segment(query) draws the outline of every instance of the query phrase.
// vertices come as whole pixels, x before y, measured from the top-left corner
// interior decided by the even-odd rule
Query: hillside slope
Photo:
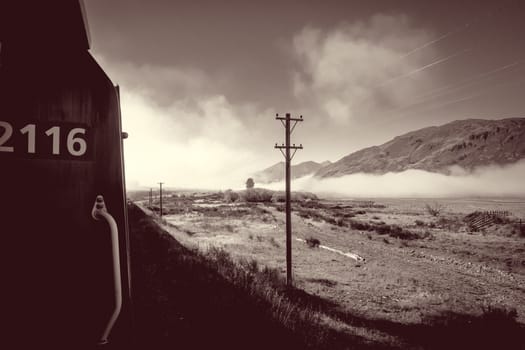
[[[283,181],[285,176],[285,162],[280,162],[270,167],[265,169],[254,174],[253,177],[256,183],[270,183],[274,182]],[[319,163],[312,161],[307,161],[291,166],[292,177],[293,179],[302,177],[306,175],[312,174],[331,163],[327,161]]]
[[[476,167],[486,165],[501,165],[513,163],[525,157],[525,118],[510,118],[512,119],[492,120],[472,119],[456,121],[440,126],[429,127],[398,136],[382,145],[362,149],[318,170],[314,176],[321,177],[336,177],[359,172],[381,174],[389,172],[399,172],[409,169],[417,169],[448,174],[451,166],[457,165],[467,170],[471,170]]]
[[[330,302],[293,287],[286,287],[284,278],[278,270],[259,267],[256,261],[245,259],[243,263],[236,263],[225,250],[211,248],[206,252],[186,248],[165,231],[150,217],[134,204],[130,204],[128,208],[130,223],[131,252],[130,256],[134,306],[135,330],[133,336],[134,346],[128,350],[149,349],[153,350],[168,349],[251,349],[255,350],[264,349],[315,350],[356,348],[367,350],[396,348],[387,344],[377,343],[337,329],[333,329],[321,322],[313,312]]]

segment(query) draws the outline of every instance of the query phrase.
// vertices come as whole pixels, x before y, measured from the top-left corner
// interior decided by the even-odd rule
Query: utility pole
[[[298,118],[292,118],[290,113],[286,113],[284,118],[276,114],[276,120],[280,120],[285,129],[285,143],[280,146],[276,143],[274,148],[279,149],[285,158],[286,205],[286,254],[287,274],[286,279],[288,287],[292,286],[292,240],[291,235],[292,231],[291,214],[291,174],[290,163],[298,149],[303,149],[302,144],[298,146],[290,144],[291,135],[297,123],[303,121],[302,115]],[[293,154],[290,156],[290,150],[293,150]],[[291,122],[295,123],[291,126]]]
[[[160,198],[160,218],[162,218],[163,210],[163,208],[162,203],[163,205],[162,196],[162,188],[163,182],[159,182],[160,188],[160,194],[159,192]]]
[[[151,209],[153,205],[153,190],[154,189],[150,188],[149,195],[149,208]]]

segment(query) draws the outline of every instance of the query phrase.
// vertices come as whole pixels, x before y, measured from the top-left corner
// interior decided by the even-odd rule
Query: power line
[[[469,51],[471,50],[469,49],[464,49],[457,52],[447,56],[439,59],[423,66],[415,69],[407,73],[391,78],[376,86],[377,87],[381,87],[399,79],[406,78],[422,71],[448,61],[456,57]]]
[[[456,98],[436,104],[432,105],[428,105],[423,108],[418,109],[417,112],[421,112],[423,111],[427,112],[432,111],[448,106],[467,101],[472,100],[484,95],[493,90],[506,86],[510,85],[510,86],[523,84],[524,82],[523,80],[511,82],[507,81],[494,85],[492,85],[476,93],[472,94],[462,97]],[[395,118],[389,118],[389,122],[398,121],[406,118],[414,112],[410,112],[404,114],[399,117]]]
[[[392,108],[391,110],[404,110],[421,105],[440,97],[462,89],[483,79],[518,66],[525,61],[525,60],[519,60],[513,62],[507,63],[494,69],[472,76],[457,83],[447,85],[439,88],[433,89],[415,98],[417,101],[403,106]],[[506,7],[508,8],[519,1],[514,1],[506,6],[500,5],[498,8],[479,16],[474,20],[464,25],[459,28],[446,33],[431,41],[420,46],[404,55],[403,58],[410,54],[439,41],[443,40],[472,26],[477,22],[483,22],[500,14]],[[433,66],[444,63],[453,58],[468,51],[472,51],[474,48],[478,49],[483,38],[477,38],[477,42],[468,49],[464,49],[446,57],[442,58],[404,74],[391,78],[376,86],[380,88],[396,80],[409,77]],[[446,102],[440,105],[448,105],[475,98],[477,95],[470,96],[452,100],[452,102]]]
[[[419,101],[391,109],[391,111],[398,110],[405,110],[428,102],[436,98],[447,95],[454,91],[460,90],[465,87],[473,84],[478,81],[511,68],[515,67],[524,62],[524,60],[516,61],[510,64],[506,64],[495,69],[472,76],[457,83],[434,89],[426,93],[416,97],[415,99],[419,99]]]
[[[412,54],[446,39],[452,36],[471,28],[478,23],[481,23],[503,11],[506,5],[501,5],[496,9],[494,9],[479,15],[474,19],[468,22],[417,47],[406,53],[396,60],[395,62],[399,62]],[[380,88],[394,81],[412,76],[425,70],[446,62],[460,55],[473,50],[473,47],[479,45],[480,40],[478,37],[477,45],[472,45],[468,48],[458,51],[448,56],[436,60],[430,63],[406,73],[388,79],[376,85],[375,88]],[[518,0],[513,1],[518,3]]]
[[[275,144],[274,148],[279,149],[285,158],[285,168],[286,190],[286,256],[287,274],[286,276],[287,286],[292,286],[292,254],[291,256],[292,247],[291,232],[292,234],[291,219],[291,171],[290,163],[298,149],[303,149],[302,143],[298,146],[290,144],[291,135],[297,124],[303,121],[302,115],[298,118],[292,118],[290,113],[286,113],[284,118],[276,114],[276,120],[279,120],[283,125],[285,129],[285,143],[281,145]],[[293,154],[290,156],[290,150],[293,150]],[[291,122],[295,123],[291,127]]]
[[[403,59],[413,54],[414,53],[419,51],[440,41],[456,33],[456,31],[455,30],[444,34],[439,37],[428,42],[408,52],[400,57],[399,60]]]
[[[458,26],[456,28],[449,31],[411,50],[400,57],[400,60],[405,58],[425,48],[435,44],[448,38],[452,36],[460,33],[474,26],[477,22],[481,22],[485,21],[489,18],[493,17],[496,13],[501,13],[505,7],[505,5],[501,4],[497,9],[490,10],[479,15],[471,21]],[[515,0],[510,3],[516,3],[521,0]]]
[[[507,81],[494,85],[492,85],[487,88],[481,90],[480,92],[476,93],[457,99],[446,101],[440,104],[432,106],[429,108],[423,110],[435,110],[435,109],[454,104],[465,101],[474,99],[483,95],[492,90],[497,89],[503,86],[509,86],[518,85],[523,83],[523,81],[516,81],[512,82]]]
[[[475,82],[488,76],[490,76],[500,72],[516,66],[522,63],[523,60],[519,61],[516,61],[512,63],[506,64],[495,69],[472,76],[458,83],[454,84],[450,84],[446,86],[440,88],[434,89],[430,91],[425,94],[418,96],[425,98],[425,97],[430,98],[441,96],[446,94],[450,91],[454,91],[466,86],[470,85]]]

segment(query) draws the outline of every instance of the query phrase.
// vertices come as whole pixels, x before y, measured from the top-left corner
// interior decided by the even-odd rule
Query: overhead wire
[[[419,101],[417,102],[395,108],[392,110],[402,110],[428,103],[436,98],[450,94],[451,92],[460,90],[481,80],[518,66],[525,61],[525,58],[505,64],[485,72],[474,75],[457,83],[451,84],[431,90],[419,96]],[[473,47],[468,49],[462,50],[404,74],[391,78],[378,86],[383,86],[393,81],[413,75],[438,64],[443,63],[467,51],[471,51]],[[435,42],[443,40],[472,26],[473,23],[480,21],[483,16],[479,16],[478,18],[462,26],[458,30],[453,30],[425,44],[411,51],[402,57],[406,57],[412,53],[429,46]],[[492,86],[480,93],[445,102],[437,105],[431,106],[431,110],[464,101],[471,100],[481,95],[485,94],[487,90],[492,90],[494,86]],[[500,13],[503,9],[503,5],[496,10],[489,12],[487,17],[493,17],[496,13]],[[505,82],[496,86],[509,85]],[[512,3],[520,2],[516,0]]]
[[[377,87],[381,87],[386,85],[394,81],[405,78],[409,77],[424,70],[448,61],[471,50],[470,47],[466,49],[460,50],[452,54],[445,57],[432,62],[421,67],[415,69],[407,73],[399,75],[395,77],[389,79],[375,86]]]
[[[445,96],[455,91],[458,91],[483,79],[517,66],[524,62],[525,60],[520,60],[499,67],[470,77],[458,83],[454,84],[450,84],[444,87],[438,88],[430,91],[426,93],[415,98],[420,100],[419,101],[400,106],[391,110],[401,110],[417,106],[442,96]]]
[[[462,97],[443,102],[436,105],[431,105],[421,109],[417,112],[427,111],[426,112],[434,110],[451,105],[467,101],[472,100],[484,95],[493,90],[500,88],[504,86],[511,86],[524,84],[525,80],[521,80],[517,81],[508,81],[502,82],[498,84],[487,87],[476,93],[472,94]],[[402,117],[393,119],[396,120],[403,119],[406,115]]]
[[[498,8],[479,15],[474,19],[451,30],[441,35],[436,38],[426,42],[402,55],[396,62],[400,61],[417,52],[451,37],[472,28],[476,24],[481,23],[499,13],[505,8],[503,4],[498,7]],[[399,79],[407,78],[422,71],[447,62],[456,57],[473,50],[473,46],[465,49],[459,50],[452,54],[442,58],[440,58],[423,66],[417,68],[411,71],[388,79],[374,86],[374,88],[379,88]],[[513,0],[511,3],[519,2],[519,0]]]

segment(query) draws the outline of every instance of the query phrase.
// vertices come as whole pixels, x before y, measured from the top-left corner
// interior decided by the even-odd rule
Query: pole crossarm
[[[299,149],[303,149],[303,146],[302,145],[298,146],[287,146],[289,147],[285,146],[280,146],[276,145],[275,147],[274,145],[274,148],[279,149],[287,149],[285,148],[291,149],[295,149],[295,150]]]
[[[285,148],[292,149],[303,149],[303,146],[302,145],[296,146],[295,145],[291,146],[280,146],[276,145],[275,147],[274,145],[274,148],[279,149],[287,149]]]
[[[293,160],[294,156],[296,153],[298,149],[303,149],[303,147],[302,145],[298,146],[292,145],[294,146],[283,146],[285,145],[280,146],[276,144],[274,147],[274,148],[279,149],[285,158],[286,160],[286,155],[283,149],[285,150],[286,149],[293,150],[293,152],[290,158],[290,161]]]
[[[298,121],[296,122],[304,121],[304,120],[301,115],[299,118],[297,118],[289,117],[288,120],[293,121]],[[276,120],[279,120],[286,121],[287,118],[286,117],[282,117],[276,116]]]

